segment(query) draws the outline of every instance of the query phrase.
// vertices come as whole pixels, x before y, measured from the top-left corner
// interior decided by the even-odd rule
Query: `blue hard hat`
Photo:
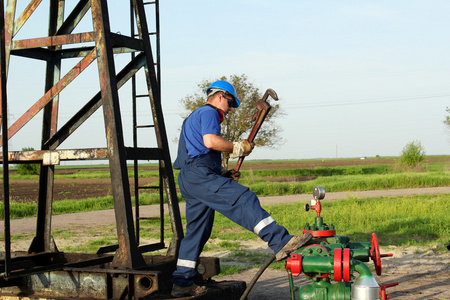
[[[240,103],[239,99],[238,101],[236,90],[233,85],[226,81],[220,80],[213,82],[206,90],[206,94],[208,94],[208,91],[211,89],[219,89],[224,91],[232,96],[233,96],[234,100],[232,107],[235,108],[239,107]]]

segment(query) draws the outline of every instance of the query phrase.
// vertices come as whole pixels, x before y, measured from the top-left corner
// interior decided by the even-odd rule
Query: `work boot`
[[[172,297],[177,298],[188,296],[194,296],[196,297],[204,295],[207,293],[207,288],[204,286],[199,286],[194,283],[194,284],[190,285],[192,286],[184,287],[173,284],[173,286],[171,294]]]
[[[312,234],[308,232],[301,236],[293,236],[286,244],[281,250],[276,253],[276,260],[279,261],[284,259],[294,251],[306,244],[312,237]]]

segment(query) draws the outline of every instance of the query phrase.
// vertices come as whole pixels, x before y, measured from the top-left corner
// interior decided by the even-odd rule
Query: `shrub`
[[[18,164],[17,167],[17,172],[21,175],[38,175],[39,173],[40,165],[38,164],[25,163],[23,164]],[[22,148],[22,151],[31,151],[35,149],[31,147],[26,147],[28,148]]]
[[[403,148],[400,159],[400,162],[401,166],[409,168],[415,168],[421,164],[425,161],[425,152],[420,142],[418,141],[413,141],[409,143]]]

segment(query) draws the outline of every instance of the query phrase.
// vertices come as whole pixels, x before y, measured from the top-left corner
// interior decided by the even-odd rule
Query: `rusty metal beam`
[[[13,37],[17,34],[24,24],[42,1],[43,0],[32,0],[22,13],[17,19],[14,25],[14,30],[12,36]]]
[[[0,127],[4,132],[8,127],[7,93],[6,90],[7,85],[6,76],[6,54],[5,43],[4,4],[3,0],[0,0],[0,110],[1,114],[0,119]],[[5,259],[4,272],[7,277],[10,273],[11,247],[10,220],[10,206],[9,183],[9,163],[7,159],[3,163],[3,195],[4,203],[3,207],[4,221]],[[5,155],[8,153],[8,146],[7,135],[1,137],[4,145],[2,148],[2,154]]]
[[[97,55],[93,49],[89,54],[89,55],[84,58],[62,78],[58,83],[45,93],[46,94],[42,97],[26,112],[8,129],[8,140],[13,136],[26,124],[48,103],[58,94],[71,82],[83,71],[90,65]]]
[[[45,144],[50,145],[54,148],[56,148],[63,143],[63,141],[79,127],[86,120],[102,105],[101,97],[101,93],[99,92],[81,109],[65,124],[61,127],[59,131],[48,140]],[[117,75],[118,84],[118,88],[122,87],[145,63],[145,58],[143,54],[140,54],[132,61],[123,68]]]
[[[81,43],[93,42],[94,38],[93,32],[87,32],[83,33],[71,34],[37,38],[20,40],[16,40],[12,42],[11,50],[17,50],[34,48],[56,46]]]
[[[6,280],[0,276],[0,294],[20,295],[24,297],[31,295],[35,297],[56,298],[71,298],[75,297],[86,299],[124,299],[122,292],[128,287],[127,298],[140,299],[154,293],[164,291],[170,291],[171,285],[170,277],[176,266],[176,261],[173,256],[149,255],[143,256],[147,265],[141,269],[119,269],[111,268],[111,263],[114,255],[73,253],[41,253],[39,254],[32,254],[13,258],[13,264],[14,268],[12,276]],[[197,280],[206,281],[220,272],[220,263],[219,258],[211,257],[201,257],[197,267],[198,271]],[[88,291],[85,285],[89,279],[102,284],[97,286],[101,291]],[[91,296],[95,292],[101,294]],[[20,277],[21,281],[14,281]],[[130,277],[130,281],[123,280]],[[94,278],[101,279],[97,282]],[[0,271],[3,271],[1,264]],[[100,278],[107,278],[106,281]]]
[[[61,25],[56,33],[56,35],[68,34],[72,32],[90,8],[90,0],[80,0],[66,19],[62,25]]]
[[[47,61],[45,93],[8,131],[6,125],[2,139],[4,144],[40,111],[44,110],[41,150],[33,151],[4,152],[2,158],[9,163],[39,162],[41,169],[36,236],[28,252],[37,254],[53,252],[55,260],[30,261],[36,265],[25,267],[28,261],[20,261],[17,266],[25,266],[14,270],[16,276],[20,276],[21,284],[15,286],[20,295],[60,297],[79,297],[92,298],[89,291],[81,289],[71,294],[72,290],[66,291],[66,284],[71,290],[73,282],[82,288],[85,277],[88,283],[90,273],[102,274],[105,284],[102,288],[104,299],[141,298],[155,291],[155,278],[146,276],[156,270],[164,272],[165,284],[170,281],[170,273],[175,267],[175,258],[171,256],[171,261],[149,266],[147,258],[142,257],[142,251],[161,249],[165,243],[146,245],[139,248],[135,236],[128,173],[126,160],[160,160],[160,187],[165,183],[165,191],[169,198],[171,219],[175,237],[172,241],[168,254],[175,253],[182,234],[182,228],[161,105],[160,82],[155,71],[144,9],[144,3],[140,0],[130,0],[138,19],[139,39],[110,32],[107,0],[80,0],[68,17],[64,20],[64,0],[50,0],[49,36],[32,39],[13,40],[14,36],[20,29],[41,1],[31,0],[28,7],[14,24],[16,0],[8,0],[8,17],[11,21],[5,28],[5,36],[8,40],[4,58],[8,63],[10,54]],[[54,166],[64,160],[109,159],[118,238],[118,248],[114,256],[94,258],[90,260],[73,262],[61,260],[51,234],[51,213]],[[118,91],[144,65],[158,144],[155,148],[125,147],[123,137]],[[97,57],[101,91],[63,126],[57,126],[58,117],[59,93],[69,84]],[[106,149],[57,150],[64,140],[101,106],[103,106],[107,145]],[[141,52],[119,73],[115,75],[114,53]],[[91,8],[94,32],[72,34],[74,28]],[[75,57],[84,58],[60,80],[61,60]],[[30,291],[26,285],[36,279],[37,286],[46,281],[50,290]],[[0,274],[0,285],[11,285],[13,278]],[[60,46],[79,43],[91,43],[95,46],[84,47],[79,44],[72,48]],[[0,258],[0,271],[9,269]],[[83,269],[96,263],[100,264],[97,268]],[[207,266],[205,274],[212,274]],[[5,291],[0,287],[0,294]]]
[[[25,276],[27,279],[20,287],[16,286],[4,287],[0,289],[3,295],[27,295],[38,298],[61,298],[68,299],[72,298],[79,299],[124,299],[123,294],[132,291],[127,291],[128,287],[132,288],[133,294],[129,295],[130,299],[141,299],[159,291],[160,272],[152,271],[140,271],[141,274],[123,273],[109,273],[102,269],[92,270],[54,271]]]
[[[71,34],[37,38],[30,39],[18,40],[12,42],[11,51],[15,51],[20,50],[63,45],[72,44],[92,42],[94,41],[94,32],[84,32],[86,33]],[[122,48],[128,48],[127,52],[136,51],[144,51],[144,46],[142,40],[137,39],[117,34],[111,33],[112,43],[113,47],[117,47],[126,46]]]
[[[132,38],[122,35],[111,33],[112,43],[113,47],[116,48],[114,47],[126,46],[126,48],[130,48],[134,50],[135,51],[144,51],[144,43],[142,40],[138,39]]]
[[[11,151],[7,153],[8,160],[12,163],[41,163],[45,165],[58,165],[62,161],[90,160],[101,160],[108,159],[107,151],[106,148],[91,148],[89,149],[75,149],[53,150],[20,151]],[[3,159],[3,154],[0,158],[1,162]]]
[[[97,160],[104,160],[108,159],[107,148],[90,148],[88,149],[75,149],[53,150],[16,151],[10,151],[7,155],[7,160],[11,163],[42,163],[42,165],[59,165],[61,161]],[[126,159],[129,160],[135,159],[142,160],[159,160],[163,159],[163,151],[158,148],[144,148],[124,147],[126,154]],[[3,154],[0,152],[0,162],[3,162]]]
[[[109,160],[117,229],[119,249],[116,252],[113,266],[120,268],[135,268],[142,267],[145,263],[137,247],[134,230],[131,202],[130,188],[126,163],[126,155],[124,145],[117,84],[117,79],[115,75],[115,70],[108,11],[106,0],[91,0],[91,9],[92,13],[95,37],[96,50],[98,57],[99,75],[101,90]]]
[[[54,57],[55,51],[43,48],[32,48],[34,49],[30,49],[12,50],[11,53],[12,55],[30,58],[35,59],[43,60],[47,61],[52,59]]]
[[[87,56],[94,47],[95,46],[86,46],[88,47],[83,47],[53,51],[43,48],[37,48],[16,50],[12,50],[11,53],[12,55],[42,60],[49,60],[54,58],[59,58],[63,59],[70,58],[83,57]],[[128,47],[117,47],[112,51],[116,54],[125,53],[136,52],[136,50]]]
[[[16,0],[8,0],[6,8],[4,28],[5,28],[5,60],[6,76],[8,73],[8,69],[10,57],[10,48],[14,30],[14,22],[16,10]]]
[[[36,234],[29,248],[28,252],[58,252],[57,248],[51,233],[52,208],[54,184],[54,174],[55,172],[54,165],[48,164],[40,164],[39,186]],[[54,150],[44,145],[44,141],[48,140],[57,130],[58,113],[59,103],[59,94],[57,94],[44,106],[43,115],[41,147],[42,150]],[[64,0],[50,0],[48,36],[53,36],[64,21]],[[48,91],[60,81],[61,73],[61,59],[54,57],[46,62],[45,91]],[[47,48],[51,50],[60,49],[59,45],[51,45]]]

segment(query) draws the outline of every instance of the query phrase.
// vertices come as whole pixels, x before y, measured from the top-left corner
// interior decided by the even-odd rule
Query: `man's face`
[[[225,115],[229,112],[231,111],[232,105],[234,101],[233,97],[229,95],[225,95],[225,93],[220,93],[219,96],[221,98],[219,102],[220,109],[224,111]]]

